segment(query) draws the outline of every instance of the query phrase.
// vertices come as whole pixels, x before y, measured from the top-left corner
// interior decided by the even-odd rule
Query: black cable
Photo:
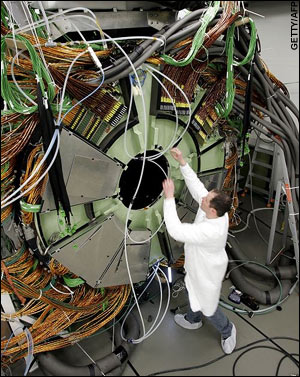
[[[284,358],[283,356],[281,360],[280,360],[276,370],[275,376],[278,376],[279,370],[283,360],[288,356],[284,356]],[[299,356],[299,354],[298,354],[293,353],[290,355]]]
[[[136,376],[140,376],[140,375],[129,360],[128,359],[127,363],[135,374]]]
[[[288,357],[299,367],[299,361],[298,361],[286,351],[278,344],[271,339],[273,338],[270,338],[254,325],[241,315],[237,312],[235,311],[234,313],[240,317],[241,319],[247,323],[262,335],[268,340],[281,350],[284,354]]]
[[[279,352],[283,352],[274,347],[266,346],[255,346],[241,353],[236,359],[233,365],[232,372],[233,374],[231,375],[236,376],[235,371],[236,365],[239,359],[245,354],[250,351],[254,349],[263,348],[265,348],[275,350]],[[278,366],[277,365],[276,376],[279,374],[277,374],[281,363],[284,358],[288,356],[283,356],[285,357],[281,359]],[[290,354],[293,355],[299,355],[297,354]]]
[[[183,368],[173,369],[161,371],[153,373],[146,375],[147,376],[154,376],[168,373],[186,371],[205,367],[214,363],[228,356],[230,356],[226,354],[223,355],[206,363],[195,366]],[[273,338],[265,339],[261,339],[248,344],[239,348],[236,348],[232,353],[232,354],[236,352],[240,351],[250,346],[272,339],[290,340],[299,342],[299,339],[288,337],[271,337]]]

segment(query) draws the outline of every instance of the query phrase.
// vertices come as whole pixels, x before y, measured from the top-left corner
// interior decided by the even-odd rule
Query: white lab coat
[[[192,196],[199,204],[199,208],[193,224],[185,223],[181,223],[178,217],[174,198],[164,199],[164,218],[167,229],[171,237],[180,242],[184,242],[185,260],[184,268],[186,273],[185,280],[186,287],[188,292],[191,309],[195,312],[200,310],[206,316],[212,316],[215,312],[217,308],[223,279],[227,269],[228,259],[225,249],[227,238],[229,222],[227,212],[224,216],[213,219],[208,219],[204,211],[200,208],[202,197],[207,195],[208,192],[204,186],[190,166],[187,164],[180,168],[188,188]]]

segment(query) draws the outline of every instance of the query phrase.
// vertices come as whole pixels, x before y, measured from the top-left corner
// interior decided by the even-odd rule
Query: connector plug
[[[102,65],[94,51],[90,45],[88,48],[88,50],[92,59],[97,67],[101,70],[102,70]]]

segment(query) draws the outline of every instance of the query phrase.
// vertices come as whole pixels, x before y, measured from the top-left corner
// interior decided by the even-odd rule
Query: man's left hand
[[[167,178],[167,179],[163,181],[163,188],[165,196],[167,199],[170,198],[174,198],[174,194],[175,188],[173,180],[169,178]]]

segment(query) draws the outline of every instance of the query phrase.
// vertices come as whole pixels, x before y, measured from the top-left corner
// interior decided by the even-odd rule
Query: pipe
[[[240,268],[234,268],[239,266],[234,263],[230,263],[229,265],[232,270],[230,273],[230,279],[235,286],[242,292],[254,297],[258,302],[264,305],[270,305],[278,303],[280,292],[280,288],[278,285],[274,288],[268,291],[264,291],[249,282],[249,280],[246,280],[244,275]],[[237,243],[230,239],[230,243],[231,247],[229,250],[227,248],[228,255],[231,255],[235,258],[243,260],[247,259],[240,249]],[[281,280],[282,292],[281,296],[281,300],[288,296],[292,285],[292,280]],[[287,275],[292,274],[293,269],[291,268],[296,266],[289,266],[287,269],[286,266],[279,266],[278,268],[282,273],[282,274],[286,273]],[[262,270],[257,270],[259,266],[255,265],[255,268],[251,267],[251,270],[257,274],[262,274]],[[247,266],[250,271],[250,264],[248,265],[243,265],[243,267]],[[295,275],[291,278],[296,278],[296,267],[295,270]],[[273,269],[274,273],[277,274],[275,269]]]
[[[122,372],[126,365],[126,362],[135,348],[135,345],[124,341],[120,342],[120,337],[116,337],[116,348],[114,352],[100,359],[95,361],[96,365],[92,364],[81,366],[74,366],[66,363],[58,359],[53,353],[47,352],[39,354],[37,357],[39,367],[44,374],[55,376],[88,376],[92,375],[99,376],[107,375],[112,376],[120,376],[120,372]],[[133,338],[134,339],[139,337],[140,331],[138,323],[133,315],[130,315],[125,324],[126,337],[129,339]]]
[[[254,297],[258,302],[264,305],[271,305],[276,304],[279,299],[280,290],[278,285],[274,288],[268,291],[263,291],[257,287],[249,283],[249,281],[244,278],[243,272],[238,269],[234,269],[230,275],[230,279],[235,286],[242,292]],[[291,288],[292,284],[291,280],[285,280],[281,281],[282,291],[281,300],[288,296]],[[236,266],[234,263],[230,264],[234,267]]]
[[[285,266],[278,266],[274,267],[268,266],[268,267],[280,280],[283,279],[283,280],[288,279],[292,279],[296,277],[297,270],[295,264],[291,265]],[[235,236],[235,238],[231,236],[228,242],[231,247],[229,251],[233,258],[237,260],[247,260],[248,258],[242,251],[238,241]],[[264,278],[269,279],[273,277],[271,272],[259,265],[249,263],[242,266],[248,271],[254,274]]]

